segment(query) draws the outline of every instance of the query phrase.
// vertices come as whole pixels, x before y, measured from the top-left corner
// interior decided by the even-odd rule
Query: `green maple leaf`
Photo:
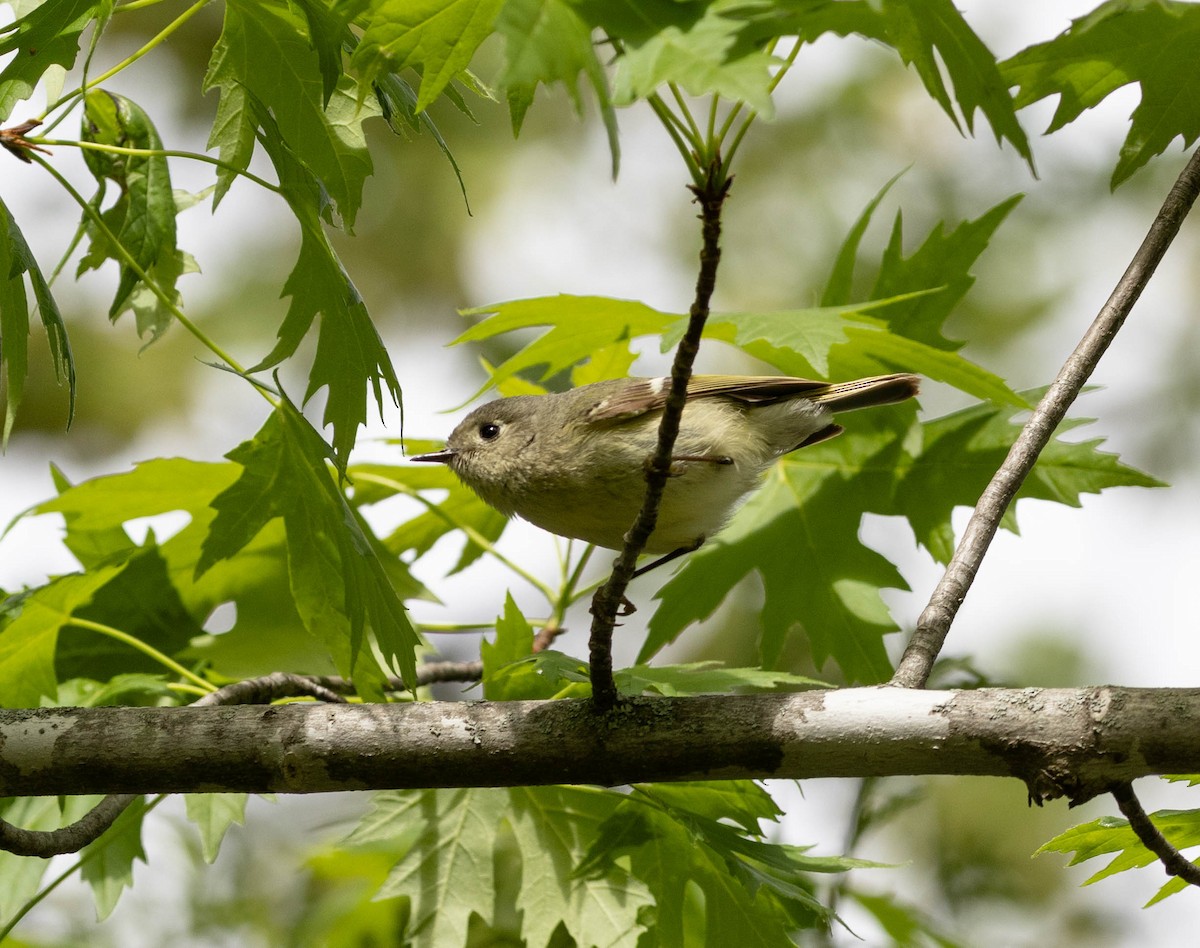
[[[92,243],[80,262],[78,272],[94,269],[109,259],[119,262],[120,281],[108,314],[114,320],[129,308],[135,312],[139,336],[149,332],[153,341],[164,331],[174,317],[168,304],[178,305],[177,279],[189,268],[189,258],[176,247],[176,216],[178,209],[164,154],[129,155],[84,151],[85,162],[101,186],[91,203],[116,241],[168,300],[154,292],[90,217],[85,218],[85,229]],[[95,88],[86,94],[82,139],[103,144],[162,152],[163,143],[148,115],[131,99]],[[116,183],[120,190],[119,198],[107,209],[101,210],[108,180]]]
[[[1186,149],[1200,136],[1200,75],[1195,68],[1197,48],[1200,44],[1200,8],[1196,4],[1163,0],[1110,0],[1076,21],[1057,38],[1025,49],[1001,65],[1006,82],[1019,87],[1016,103],[1019,108],[1058,94],[1059,105],[1046,132],[1058,130],[1123,86],[1137,82],[1142,98],[1132,114],[1130,130],[1124,142],[1110,184],[1115,188],[1180,135]]]
[[[485,319],[453,340],[452,345],[488,339],[503,333],[526,328],[549,327],[548,331],[495,368],[488,384],[482,391],[534,366],[545,366],[539,378],[545,380],[589,358],[604,347],[636,336],[662,333],[678,316],[660,312],[642,303],[599,297],[560,295],[494,304],[462,311],[465,316],[488,315]]]
[[[1143,845],[1126,820],[1113,817],[1103,817],[1088,823],[1075,826],[1045,843],[1036,853],[1055,852],[1071,854],[1069,865],[1075,865],[1087,860],[1109,855],[1115,855],[1108,865],[1096,872],[1082,884],[1089,885],[1124,871],[1158,864],[1158,858]],[[1200,844],[1200,810],[1162,810],[1150,814],[1150,819],[1172,846],[1180,851]],[[1152,904],[1189,887],[1182,879],[1171,879],[1146,905]]]
[[[420,71],[421,77],[416,106],[417,113],[428,107],[459,74],[466,70],[478,46],[491,34],[504,0],[370,0],[360,21],[363,28],[361,39],[351,58],[351,65],[368,83],[384,73],[411,68]]]
[[[25,287],[26,275],[31,283],[37,307],[47,334],[53,367],[59,384],[67,380],[69,396],[68,427],[74,415],[76,391],[75,367],[63,318],[47,282],[29,248],[21,231],[6,205],[0,199],[0,378],[0,388],[6,403],[0,449],[6,448],[21,403],[28,367],[29,303]]]
[[[695,96],[714,94],[736,102],[744,102],[767,119],[773,115],[774,107],[771,97],[771,67],[776,61],[743,35],[744,24],[734,17],[722,15],[722,7],[737,5],[715,3],[705,6],[704,14],[694,22],[683,25],[668,25],[641,42],[631,42],[618,59],[614,84],[614,100],[620,104],[628,104],[651,95],[668,82],[676,84]]]
[[[0,57],[17,52],[0,73],[0,121],[7,119],[15,103],[28,98],[44,74],[52,65],[71,69],[79,52],[81,34],[94,19],[103,25],[111,15],[113,0],[46,0],[4,27],[6,35],[0,39]]]
[[[343,674],[355,678],[360,688],[376,688],[384,677],[363,637],[368,621],[385,659],[397,663],[407,683],[415,678],[415,649],[419,642],[380,559],[379,551],[330,475],[328,447],[289,402],[282,403],[255,437],[227,455],[243,468],[237,480],[212,501],[217,514],[204,541],[196,572],[198,577],[217,562],[241,551],[274,519],[282,516],[287,536],[288,566],[295,603],[305,627],[328,647]]]
[[[586,877],[617,865],[629,865],[631,874],[646,884],[656,903],[656,932],[663,943],[686,944],[687,932],[702,933],[703,943],[773,946],[789,943],[788,931],[820,924],[829,914],[813,895],[809,871],[838,871],[862,864],[852,860],[818,860],[805,857],[799,847],[776,846],[760,842],[743,829],[731,827],[692,809],[686,788],[659,796],[660,785],[640,785],[603,823],[576,874]],[[701,793],[695,801],[701,810],[709,810],[712,802]],[[687,895],[692,886],[704,895],[700,904]]]
[[[496,673],[515,662],[521,661],[531,656],[534,636],[533,629],[520,611],[510,593],[506,593],[504,614],[496,619],[496,638],[493,642],[481,641],[481,658],[483,662],[484,697],[489,700],[510,700],[526,696],[520,693],[510,694],[504,678],[497,678]]]
[[[40,697],[56,695],[57,685],[54,663],[59,632],[84,607],[90,603],[97,591],[120,572],[121,566],[110,566],[83,573],[59,577],[21,598],[19,604],[5,603],[16,616],[0,628],[0,703],[7,707],[38,707]]]
[[[341,75],[327,92],[330,64],[311,44],[304,16],[282,0],[230,0],[225,7],[225,21],[204,81],[204,91],[219,87],[221,98],[209,145],[220,148],[222,160],[243,171],[251,158],[258,113],[250,102],[255,99],[271,112],[273,126],[291,150],[303,155],[306,167],[333,200],[349,231],[361,204],[362,185],[373,170],[362,124],[379,111],[363,99],[355,82]],[[236,173],[223,169],[218,174],[217,201],[224,194]]]
[[[956,125],[973,132],[975,112],[983,112],[998,142],[1007,140],[1028,163],[1033,164],[1028,140],[1015,115],[1016,107],[993,54],[971,28],[951,0],[853,0],[833,3],[811,2],[807,0],[785,0],[770,12],[783,15],[765,19],[772,35],[795,33],[808,43],[828,32],[843,36],[855,33],[894,48],[904,63],[914,68],[930,96],[937,102]]]
[[[958,121],[942,77],[942,68],[953,84],[954,96],[968,131],[973,131],[974,112],[981,111],[990,123],[998,143],[1006,140],[1032,165],[1032,157],[1027,137],[1017,121],[1014,103],[994,56],[966,22],[951,0],[883,0],[882,9],[888,42],[895,47],[905,63],[914,66],[930,94],[957,125]]]
[[[654,903],[647,886],[619,866],[610,866],[606,872],[581,877],[573,872],[604,824],[625,795],[597,788],[550,786],[512,789],[509,820],[521,857],[521,882],[516,905],[524,914],[521,934],[530,948],[546,948],[560,922],[577,945],[633,948],[647,928],[638,911]]]
[[[283,294],[292,297],[288,312],[278,331],[278,340],[272,351],[250,371],[264,370],[293,355],[319,314],[321,318],[316,351],[305,395],[305,403],[324,386],[329,390],[323,420],[334,428],[333,444],[340,468],[344,467],[359,427],[366,422],[368,386],[382,412],[384,386],[394,403],[400,406],[401,392],[392,363],[362,299],[337,256],[321,224],[322,188],[303,161],[287,146],[266,107],[256,101],[252,104],[260,127],[260,140],[278,172],[281,188],[301,227],[301,246],[298,259],[285,284]]]
[[[183,636],[175,634],[202,624],[219,604],[235,603],[237,614],[234,626],[218,637],[193,644],[185,653],[210,663],[217,673],[236,679],[285,669],[325,674],[336,670],[320,643],[308,635],[295,608],[288,578],[286,537],[281,522],[270,523],[235,555],[216,563],[197,579],[194,573],[215,512],[209,504],[236,481],[239,471],[237,464],[200,462],[177,458],[163,458],[140,463],[130,472],[95,478],[73,486],[56,473],[59,496],[36,507],[33,514],[61,513],[66,522],[65,544],[88,570],[107,563],[126,562],[130,577],[121,576],[102,589],[86,614],[124,628],[122,610],[143,599],[138,611],[153,619],[138,632],[166,653],[176,655]],[[123,527],[129,521],[177,511],[188,515],[188,524],[153,549],[140,554]],[[80,636],[59,649],[60,656],[85,661],[105,655],[128,666],[128,648]],[[182,603],[186,618],[158,619],[173,614],[165,605]],[[98,615],[90,611],[111,601],[110,611]],[[151,555],[165,566],[165,576],[150,559]],[[136,554],[148,559],[141,567],[132,559]]]
[[[411,905],[411,935],[415,946],[465,945],[469,919],[474,911],[486,922],[493,918],[495,885],[494,856],[497,830],[511,807],[506,789],[459,789],[379,793],[373,799],[373,811],[345,842],[351,846],[399,836],[413,842],[389,874],[380,891],[378,898],[408,897]]]
[[[212,864],[217,856],[222,841],[230,826],[243,824],[248,795],[243,793],[193,793],[184,795],[185,810],[188,820],[196,826],[200,836],[202,857],[206,863]]]
[[[595,92],[608,137],[614,178],[619,168],[619,147],[616,120],[605,73],[592,40],[592,32],[566,0],[509,0],[503,7],[494,27],[505,40],[505,60],[497,85],[506,92],[514,134],[518,133],[539,84],[563,83],[577,111],[581,113],[583,105],[578,86],[578,78],[582,73]]]
[[[102,921],[110,915],[124,890],[133,886],[133,863],[137,861],[146,862],[146,856],[141,839],[141,831],[147,808],[143,798],[135,798],[103,836],[83,849],[81,854],[82,878],[92,889],[98,920]]]
[[[949,517],[956,506],[972,506],[1003,461],[1021,429],[1008,419],[1012,409],[993,405],[980,405],[923,423],[923,445],[896,488],[896,511],[907,517],[918,540],[940,562],[948,562],[955,545]],[[1050,500],[1078,508],[1080,495],[1119,486],[1155,487],[1164,485],[1156,479],[1121,463],[1116,455],[1099,450],[1100,439],[1072,443],[1056,438],[1047,445],[1016,497]],[[1016,530],[1015,508],[1010,508],[1003,525]],[[1064,424],[1064,431],[1086,423],[1091,419],[1072,419]],[[1038,391],[1025,393],[1032,398],[1041,395]]]

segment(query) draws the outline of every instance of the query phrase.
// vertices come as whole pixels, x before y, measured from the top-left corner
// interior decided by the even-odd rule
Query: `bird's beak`
[[[440,452],[416,456],[412,457],[410,460],[418,462],[445,463],[449,463],[457,455],[454,451],[446,449]]]

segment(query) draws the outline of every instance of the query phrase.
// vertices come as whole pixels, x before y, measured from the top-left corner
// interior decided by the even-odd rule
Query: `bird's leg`
[[[679,548],[657,559],[650,563],[635,570],[631,578],[636,578],[679,557],[694,551],[700,547],[703,543],[705,538],[701,537],[695,541],[692,545]]]
[[[734,463],[733,459],[727,455],[676,455],[672,457],[672,462],[702,462],[711,463],[719,465],[730,465]]]
[[[734,464],[732,457],[725,455],[677,455],[672,457],[668,476],[675,477],[681,476],[687,472],[686,464],[690,462],[707,463],[725,466]]]

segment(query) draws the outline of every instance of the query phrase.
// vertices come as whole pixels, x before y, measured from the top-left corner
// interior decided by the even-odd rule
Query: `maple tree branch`
[[[1179,230],[1200,191],[1200,150],[1195,152],[1172,187],[1140,247],[1101,310],[1044,395],[979,500],[951,560],[919,618],[915,629],[890,684],[907,688],[923,688],[1003,516],[1034,464],[1129,314]]]
[[[589,656],[593,704],[600,712],[612,707],[618,695],[613,677],[611,646],[618,610],[624,599],[624,593],[636,570],[636,561],[656,527],[660,501],[670,472],[672,453],[685,403],[688,384],[708,313],[720,257],[721,211],[731,183],[726,167],[718,156],[709,165],[703,183],[689,186],[701,208],[702,247],[694,300],[690,309],[687,330],[677,346],[671,373],[671,386],[660,423],[656,451],[646,464],[646,493],[637,518],[625,536],[625,542],[607,581],[596,590],[591,605],[592,620],[589,642]]]
[[[624,699],[613,719],[597,717],[589,700],[404,702],[382,704],[296,702],[263,706],[0,709],[0,796],[218,791],[304,793],[340,790],[587,784],[613,786],[648,781],[665,781],[957,774],[1017,777],[1035,801],[1063,797],[1079,803],[1143,775],[1200,772],[1200,689],[1146,689],[1101,686],[1075,689],[999,688],[952,691],[874,687],[773,694]]]
[[[1110,791],[1117,802],[1119,809],[1129,822],[1130,827],[1141,842],[1163,865],[1168,875],[1177,877],[1194,886],[1200,886],[1200,868],[1183,856],[1163,835],[1143,809],[1129,782],[1114,785]]]
[[[46,831],[26,830],[0,819],[0,849],[17,855],[47,858],[55,855],[77,852],[101,836],[140,794],[132,793],[117,793],[108,795],[76,822],[55,830]],[[263,677],[235,682],[199,698],[189,707],[206,707],[243,704],[262,704],[286,697],[309,696],[324,702],[344,703],[345,699],[318,680],[295,674],[277,672]]]

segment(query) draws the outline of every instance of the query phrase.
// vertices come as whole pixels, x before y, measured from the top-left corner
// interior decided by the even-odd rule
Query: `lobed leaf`
[[[37,84],[51,67],[72,68],[79,52],[82,32],[94,19],[103,25],[111,15],[114,0],[46,0],[5,27],[6,36],[0,36],[0,58],[10,53],[17,53],[0,72],[0,122],[6,120],[17,102],[29,98]]]
[[[75,368],[64,321],[47,281],[31,252],[15,219],[4,202],[0,199],[0,374],[2,381],[0,388],[5,397],[5,414],[0,441],[0,449],[6,449],[22,399],[28,366],[29,304],[24,282],[27,275],[32,287],[38,311],[46,331],[55,375],[60,384],[65,380],[68,385],[68,427],[74,415],[76,392]]]
[[[81,851],[82,879],[91,886],[98,921],[103,921],[111,914],[124,890],[133,886],[133,862],[147,862],[141,839],[142,826],[148,807],[140,796],[124,809],[111,828]]]
[[[578,945],[633,948],[647,928],[643,911],[654,903],[647,886],[619,866],[610,866],[606,872],[581,877],[574,872],[605,821],[624,798],[621,794],[597,788],[548,786],[510,789],[510,823],[521,857],[521,881],[516,905],[523,913],[521,934],[529,948],[546,948],[560,923]]]
[[[1142,98],[1131,116],[1131,123],[1110,182],[1114,189],[1180,136],[1188,149],[1200,134],[1200,78],[1195,69],[1195,53],[1200,37],[1200,9],[1194,3],[1168,1],[1144,2],[1137,0],[1109,0],[1085,16],[1073,20],[1070,27],[1054,39],[1028,47],[1000,65],[1006,83],[1017,86],[1016,106],[1021,108],[1056,94],[1060,101],[1046,133],[1060,129],[1125,85],[1137,82]]]
[[[954,507],[974,504],[1020,433],[1020,426],[1008,420],[1012,410],[1002,405],[980,405],[923,423],[923,446],[901,477],[896,489],[896,510],[908,519],[918,540],[940,562],[948,562],[953,553],[953,536],[950,530],[950,517]],[[1116,455],[1099,450],[1100,439],[1071,443],[1057,438],[1048,443],[1016,498],[1037,498],[1079,507],[1081,495],[1119,486],[1157,487],[1163,482],[1121,463]],[[1015,514],[1011,510],[1006,526],[1015,530]],[[1028,397],[1037,397],[1040,392],[1027,392]],[[1075,420],[1071,427],[1087,421]]]
[[[188,820],[196,826],[201,841],[201,853],[206,863],[211,864],[215,861],[222,842],[231,825],[243,825],[248,795],[243,793],[195,793],[184,795],[185,809]]]
[[[109,566],[82,573],[61,576],[30,593],[20,601],[18,614],[0,629],[0,704],[6,707],[38,707],[42,696],[53,697],[58,690],[54,664],[58,634],[77,612],[89,603],[97,591],[120,572],[121,566]]]
[[[415,678],[415,648],[420,643],[374,546],[330,474],[328,447],[289,402],[282,403],[255,437],[227,455],[242,467],[238,479],[211,502],[217,513],[203,542],[201,555],[196,567],[197,576],[246,547],[271,520],[282,516],[287,536],[288,568],[295,605],[306,628],[326,645],[342,673],[355,679],[360,688],[378,689],[384,676],[364,638],[368,623],[386,660],[397,663],[407,683]]]
[[[1128,870],[1158,864],[1157,857],[1144,847],[1125,819],[1113,817],[1103,817],[1072,828],[1046,842],[1035,854],[1054,852],[1071,854],[1070,865],[1107,855],[1115,855],[1109,863],[1086,880],[1084,886]],[[1164,810],[1151,813],[1149,818],[1175,848],[1181,850],[1200,845],[1200,811],[1193,810],[1185,811]],[[1172,880],[1152,899],[1150,904],[1188,886],[1176,884],[1182,880]]]
[[[793,32],[809,43],[828,32],[843,36],[854,33],[894,48],[905,64],[914,67],[926,90],[960,129],[960,121],[973,133],[975,112],[982,112],[998,142],[1008,141],[1032,167],[1032,156],[1028,140],[1015,115],[1017,106],[1008,91],[1009,83],[993,55],[950,0],[847,0],[835,3],[814,3],[807,0],[783,0],[775,5],[784,11],[783,17],[774,21],[772,33]],[[954,93],[947,90],[947,79]]]
[[[478,46],[491,34],[504,0],[369,0],[360,22],[363,27],[361,39],[351,58],[351,66],[369,83],[384,73],[411,68],[420,71],[421,79],[416,106],[417,113],[428,107],[459,74],[465,71]]]
[[[377,827],[410,835],[416,823],[415,838],[410,849],[392,869],[379,894],[379,898],[407,897],[411,902],[411,933],[415,946],[465,945],[470,915],[476,912],[486,923],[494,917],[493,895],[495,888],[493,856],[498,828],[511,807],[506,789],[456,789],[376,794],[374,801]],[[372,837],[357,830],[345,841],[352,844]],[[387,812],[386,826],[381,817]]]
[[[341,74],[330,86],[333,35],[323,34],[316,49],[309,38],[310,20],[284,0],[230,0],[225,7],[225,20],[204,81],[204,91],[218,87],[221,98],[209,145],[220,148],[221,159],[244,171],[252,155],[255,129],[264,126],[252,99],[271,112],[270,128],[293,152],[303,155],[306,169],[328,194],[325,200],[308,199],[305,210],[331,217],[330,198],[350,231],[362,200],[362,186],[373,169],[362,126],[365,119],[379,114],[377,108],[364,101],[355,82]],[[218,202],[237,173],[223,169],[218,174]],[[306,217],[296,208],[294,192],[286,196],[303,225]],[[332,21],[321,20],[327,30],[335,29]],[[282,185],[284,175],[276,162]]]
[[[461,311],[464,316],[486,315],[485,319],[453,340],[452,345],[482,340],[519,329],[549,327],[547,332],[496,367],[488,384],[481,392],[528,368],[545,366],[539,377],[544,380],[587,359],[603,347],[638,336],[661,333],[677,318],[637,302],[598,297],[560,295],[499,303]]]
[[[496,619],[496,637],[493,643],[483,640],[480,644],[483,667],[484,697],[488,700],[510,700],[524,695],[508,695],[503,685],[503,680],[495,675],[504,667],[531,657],[534,637],[533,629],[521,613],[510,593],[506,593],[504,613]]]
[[[286,282],[283,293],[292,298],[274,348],[251,372],[266,369],[293,355],[319,314],[321,318],[316,351],[304,399],[306,403],[321,387],[329,390],[322,421],[334,427],[333,446],[339,468],[343,469],[359,428],[366,420],[368,386],[381,413],[385,386],[395,405],[401,405],[401,390],[392,363],[362,299],[339,260],[321,224],[322,187],[307,167],[286,143],[266,106],[256,100],[252,105],[260,128],[260,140],[275,166],[283,196],[288,201],[301,227],[301,247],[297,262]]]
[[[539,84],[563,83],[578,112],[582,112],[582,99],[577,85],[581,73],[595,93],[609,142],[614,178],[618,171],[620,154],[615,113],[608,88],[608,81],[592,40],[592,31],[567,0],[510,0],[502,6],[494,28],[505,40],[505,59],[497,84],[506,94],[511,116],[514,135],[518,135]]]
[[[649,623],[649,633],[637,659],[644,662],[692,623],[711,615],[737,583],[753,570],[760,574],[765,589],[760,647],[764,668],[777,664],[788,636],[799,626],[807,633],[817,665],[832,656],[850,681],[884,681],[892,671],[881,637],[897,629],[879,595],[880,588],[908,588],[892,563],[862,544],[857,536],[863,512],[886,510],[902,463],[904,434],[915,418],[911,404],[848,416],[857,434],[807,448],[779,462],[726,528],[692,556],[656,596],[661,601]]]
[[[153,342],[167,328],[173,317],[170,307],[179,303],[176,282],[188,266],[185,256],[176,245],[176,202],[162,141],[145,111],[128,98],[100,89],[91,89],[86,95],[81,139],[101,144],[146,150],[156,154],[120,154],[85,151],[85,161],[100,187],[91,203],[108,231],[104,231],[89,214],[85,218],[85,229],[90,239],[90,248],[80,261],[78,272],[95,269],[111,258],[119,264],[118,289],[108,312],[113,321],[128,309],[135,312],[139,337],[149,333]],[[108,181],[116,182],[120,192],[116,202],[101,211]]]

